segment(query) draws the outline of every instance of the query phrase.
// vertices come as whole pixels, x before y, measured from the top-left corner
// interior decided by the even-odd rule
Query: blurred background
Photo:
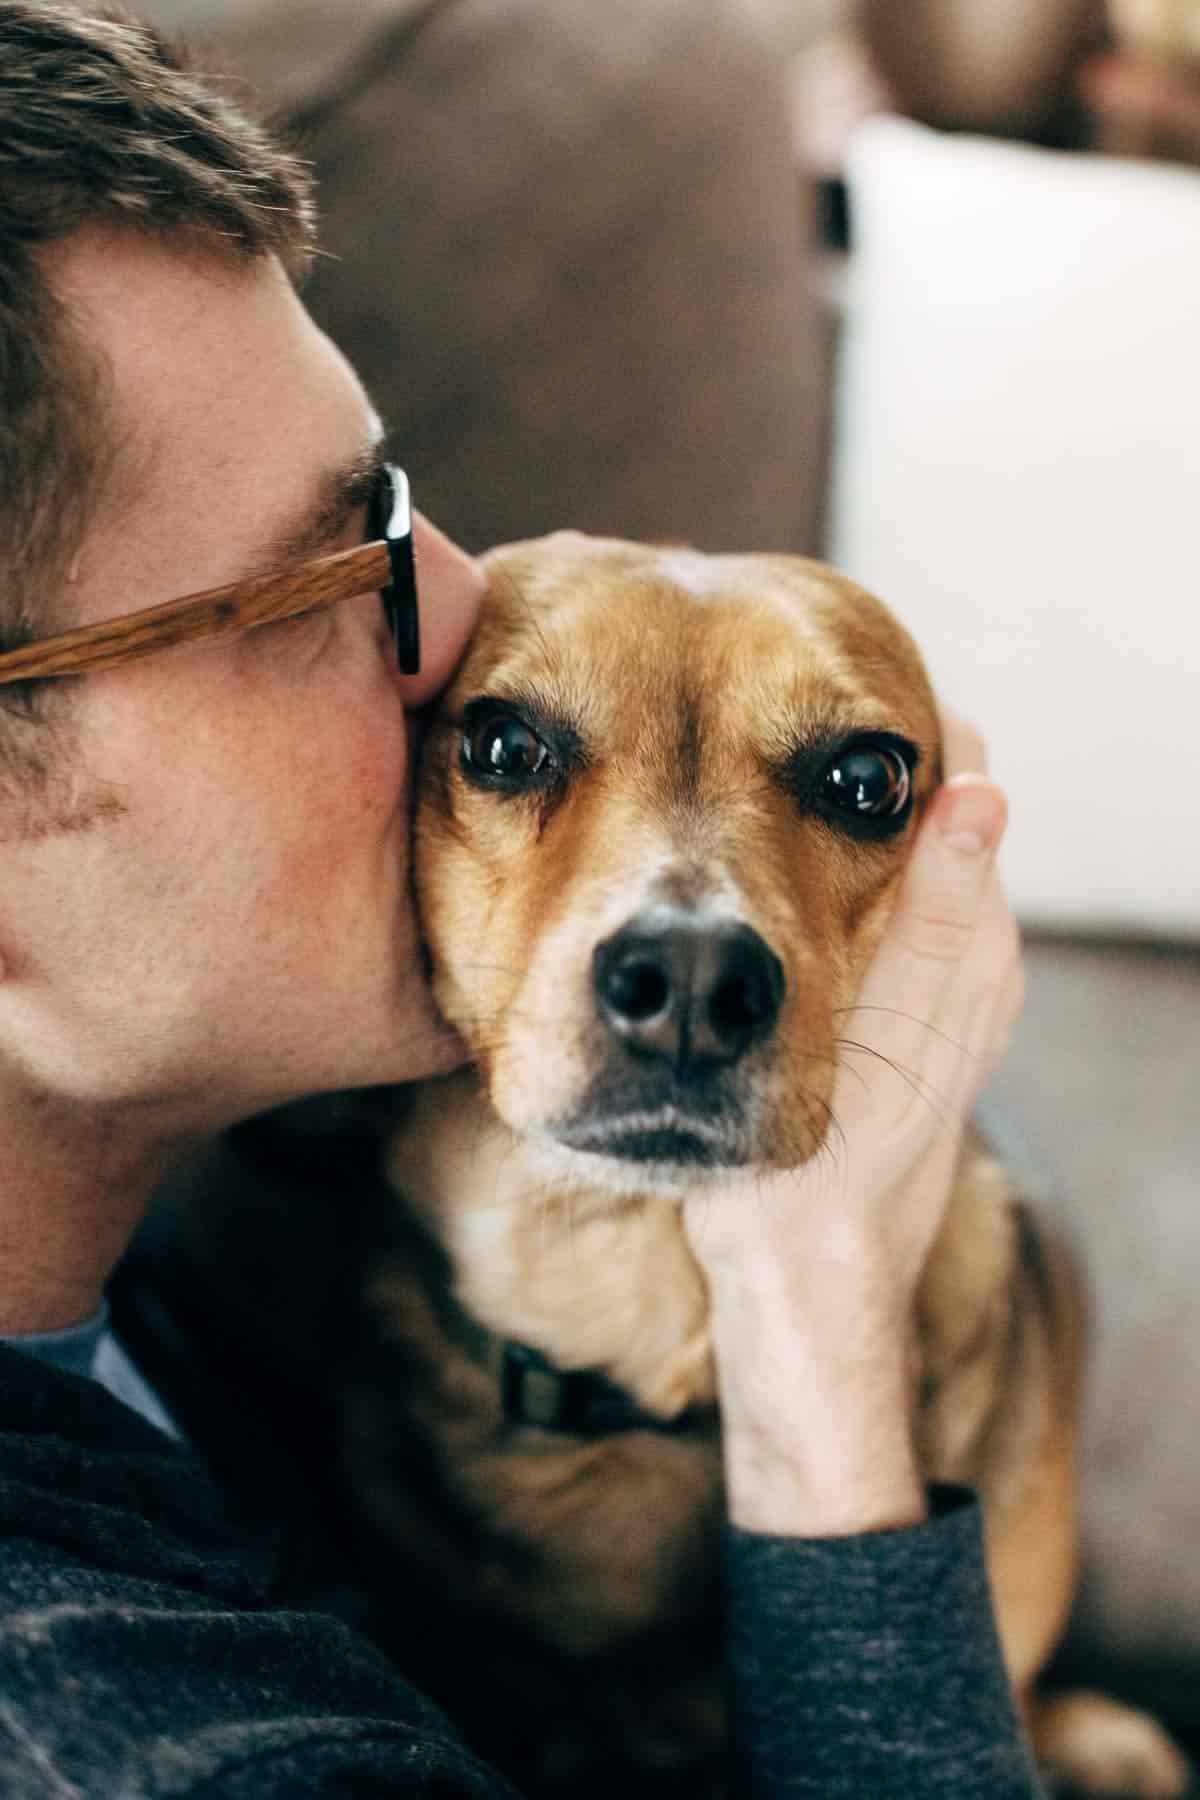
[[[312,309],[366,375],[425,511],[472,548],[564,525],[714,548],[793,550],[827,556],[889,600],[919,639],[943,694],[983,725],[1014,809],[1006,867],[1029,941],[1030,1000],[989,1115],[1077,1245],[1093,1291],[1094,1345],[1086,1443],[1086,1585],[1063,1672],[1094,1674],[1200,1739],[1200,1102],[1200,447],[1200,0],[432,0],[145,0],[139,9],[202,40],[258,91],[317,165],[325,250],[307,290]]]

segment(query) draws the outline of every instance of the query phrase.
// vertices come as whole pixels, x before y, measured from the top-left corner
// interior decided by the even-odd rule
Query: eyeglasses
[[[351,549],[314,558],[285,569],[166,602],[106,621],[80,627],[0,654],[0,684],[64,677],[115,667],[172,646],[237,635],[257,626],[313,612],[378,588],[401,672],[412,674],[419,671],[419,628],[409,483],[404,472],[395,465],[382,464],[368,504],[368,541]]]

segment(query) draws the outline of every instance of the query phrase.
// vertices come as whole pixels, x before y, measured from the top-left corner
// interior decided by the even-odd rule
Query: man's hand
[[[824,1150],[803,1168],[693,1197],[684,1213],[690,1241],[711,1285],[731,1517],[743,1527],[795,1535],[834,1534],[912,1522],[924,1515],[924,1492],[913,1454],[911,1313],[916,1284],[946,1210],[965,1123],[978,1090],[1005,1044],[1021,1000],[1018,937],[995,873],[995,853],[1007,819],[1003,792],[979,772],[983,747],[967,727],[949,718],[945,721],[948,779],[930,803],[887,934],[846,1019],[832,1105],[835,1124]]]

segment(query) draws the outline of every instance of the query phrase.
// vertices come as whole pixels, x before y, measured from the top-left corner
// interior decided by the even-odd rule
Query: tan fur
[[[469,1045],[473,1067],[415,1089],[389,1147],[388,1172],[399,1201],[363,1287],[362,1350],[338,1379],[346,1461],[361,1517],[415,1592],[455,1621],[462,1660],[456,1693],[483,1743],[541,1793],[611,1792],[613,1743],[627,1800],[671,1776],[692,1797],[721,1794],[718,1535],[722,1481],[705,1284],[683,1234],[680,1195],[721,1180],[723,1163],[783,1168],[838,1149],[828,1112],[840,1036],[855,1037],[849,1006],[886,921],[921,810],[940,777],[936,706],[915,647],[882,604],[821,565],[774,557],[708,558],[562,534],[492,554],[490,595],[476,638],[433,718],[424,748],[416,816],[416,881],[438,1003]],[[972,1483],[982,1495],[1001,1638],[1022,1703],[1066,1619],[1075,1575],[1075,1456],[1083,1327],[1074,1279],[1060,1249],[1015,1204],[1004,1170],[968,1138],[949,1210],[922,1280],[913,1323],[918,1372],[917,1443],[928,1478]],[[750,925],[780,959],[787,991],[773,1031],[729,1075],[732,1110],[713,1165],[641,1162],[564,1143],[580,1123],[635,1104],[637,1083],[598,1018],[591,968],[596,947],[649,904],[666,903]],[[697,1408],[678,1436],[637,1430],[594,1440],[543,1432],[505,1418],[496,1381],[472,1347],[466,1322],[535,1347],[564,1369],[600,1369],[664,1421]],[[801,805],[781,771],[796,746],[866,730],[898,733],[917,747],[913,822],[886,842],[848,836]],[[497,794],[468,779],[459,765],[465,705],[485,695],[545,721],[572,747],[570,771],[549,789]],[[495,1720],[548,1705],[557,1722],[515,1750]],[[1072,1713],[1072,1771],[1086,1780],[1086,1732]],[[488,1721],[469,1717],[480,1695],[502,1696]],[[1038,1740],[1053,1754],[1053,1720]]]

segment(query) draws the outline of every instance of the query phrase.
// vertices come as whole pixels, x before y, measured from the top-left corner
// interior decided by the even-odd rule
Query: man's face
[[[376,594],[221,644],[182,647],[78,682],[68,754],[78,778],[71,804],[46,834],[5,845],[0,898],[0,945],[9,978],[0,990],[0,1029],[39,1080],[78,1099],[135,1103],[172,1124],[212,1123],[301,1092],[405,1078],[444,1064],[447,1053],[423,990],[408,895],[407,738],[404,704],[424,700],[450,671],[472,626],[482,584],[474,564],[418,519],[416,545],[425,645],[421,677],[399,677]],[[233,580],[279,561],[279,542],[316,516],[332,475],[358,458],[379,428],[348,364],[311,322],[273,259],[246,264],[99,232],[73,239],[50,267],[56,288],[111,364],[120,458],[112,493],[63,592],[45,597],[55,626],[95,620]],[[303,553],[347,547],[364,536],[358,508]]]

